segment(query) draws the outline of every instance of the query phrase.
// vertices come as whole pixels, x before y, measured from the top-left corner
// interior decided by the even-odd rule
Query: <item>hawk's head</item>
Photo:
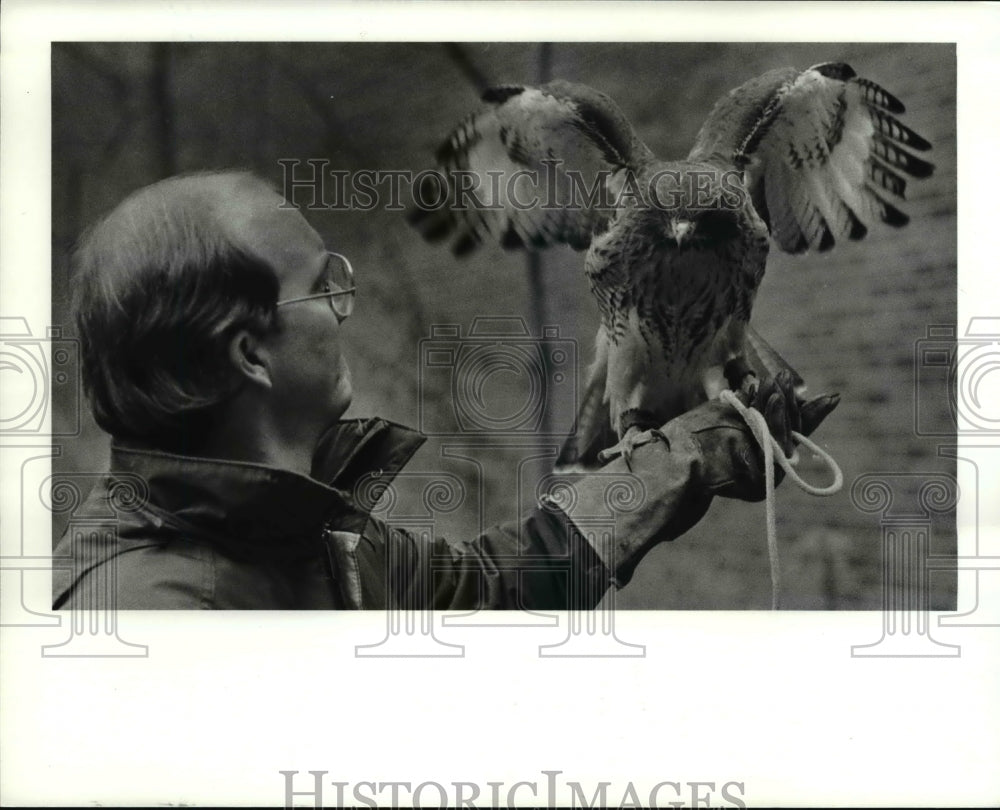
[[[742,230],[738,211],[723,208],[699,210],[684,210],[667,213],[664,224],[667,236],[675,241],[678,249],[683,250],[691,248],[704,249],[725,244],[741,238]]]

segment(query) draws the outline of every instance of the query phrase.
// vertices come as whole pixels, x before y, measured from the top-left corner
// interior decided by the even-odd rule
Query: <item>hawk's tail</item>
[[[762,338],[758,332],[748,325],[745,334],[744,352],[747,362],[751,365],[761,378],[773,377],[780,371],[786,371],[791,374],[795,394],[801,398],[807,388],[805,382],[796,370]]]
[[[577,469],[592,469],[603,465],[597,458],[601,451],[616,444],[618,438],[611,425],[609,407],[605,397],[606,372],[591,374],[573,430],[566,439],[555,463],[555,470],[559,471],[571,467]]]

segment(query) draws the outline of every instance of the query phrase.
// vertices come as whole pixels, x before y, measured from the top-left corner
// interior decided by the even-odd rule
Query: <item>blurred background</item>
[[[562,78],[591,85],[616,99],[643,140],[663,159],[684,157],[716,99],[766,69],[842,60],[900,97],[908,107],[902,121],[933,142],[934,176],[910,183],[904,230],[874,229],[863,242],[838,246],[831,254],[790,257],[773,250],[752,323],[802,373],[812,392],[839,391],[843,402],[814,437],[839,461],[846,480],[841,494],[819,500],[785,484],[777,494],[777,526],[784,582],[783,605],[792,609],[879,609],[882,604],[882,512],[863,511],[852,501],[851,487],[863,474],[891,473],[899,502],[916,500],[921,485],[936,474],[954,475],[954,461],[937,455],[940,438],[916,429],[915,414],[935,425],[948,423],[946,375],[921,363],[918,349],[931,328],[956,326],[955,47],[947,44],[403,43],[54,43],[52,47],[52,323],[74,337],[68,306],[72,285],[68,258],[82,231],[131,192],[171,174],[206,169],[247,168],[283,188],[283,161],[300,161],[297,179],[310,177],[306,160],[324,160],[328,171],[419,170],[432,167],[434,150],[490,85]],[[354,374],[355,400],[347,417],[376,415],[436,433],[418,454],[382,517],[403,524],[426,525],[454,540],[474,537],[484,526],[513,518],[528,504],[562,437],[572,428],[575,406],[591,357],[598,316],[582,271],[583,254],[562,248],[531,256],[488,246],[459,261],[442,245],[426,245],[398,211],[313,208],[301,211],[332,249],[350,256],[356,268],[360,298],[344,334]],[[764,505],[718,500],[701,523],[681,539],[654,549],[616,601],[619,608],[754,609],[770,606]],[[460,402],[462,354],[514,343],[542,347],[542,393],[522,368],[504,367],[481,383],[482,400]],[[64,442],[52,465],[55,474],[106,470],[109,443],[83,408],[80,436]],[[954,511],[930,517],[931,554],[955,554]],[[931,609],[955,608],[955,574],[931,576]],[[53,397],[55,425],[72,425],[79,405],[71,387],[56,388]],[[451,481],[450,495],[427,512],[428,481]],[[823,480],[823,468],[805,458],[801,470],[808,481]],[[428,352],[451,346],[451,360],[429,367]],[[61,534],[67,516],[56,515],[52,531]],[[297,191],[295,202],[306,207],[310,194]],[[502,423],[512,430],[478,430]]]

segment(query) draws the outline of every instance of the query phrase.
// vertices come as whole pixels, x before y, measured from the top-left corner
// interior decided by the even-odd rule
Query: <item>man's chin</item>
[[[336,394],[334,407],[330,411],[335,414],[331,422],[339,421],[348,410],[353,400],[353,391],[349,382],[341,385]]]

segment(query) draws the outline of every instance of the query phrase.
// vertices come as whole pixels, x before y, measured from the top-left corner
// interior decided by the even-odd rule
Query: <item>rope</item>
[[[830,496],[840,491],[843,484],[843,473],[833,458],[809,439],[796,431],[791,431],[791,436],[822,459],[834,474],[833,483],[826,487],[815,486],[803,480],[792,467],[793,461],[785,456],[783,451],[771,434],[764,417],[760,412],[743,404],[732,390],[723,390],[720,394],[720,399],[734,407],[748,425],[764,454],[767,539],[772,588],[772,611],[780,608],[780,573],[774,509],[774,461],[778,463],[790,479],[805,492],[815,496]]]

